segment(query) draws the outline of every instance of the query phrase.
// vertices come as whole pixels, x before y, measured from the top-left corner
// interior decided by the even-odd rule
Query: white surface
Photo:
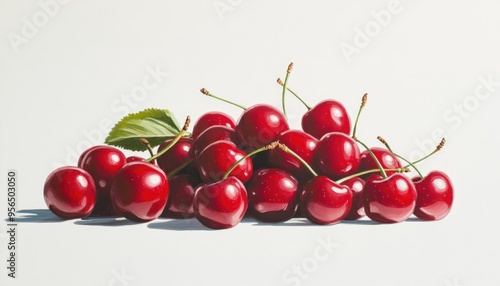
[[[0,272],[0,285],[317,285],[452,286],[499,285],[500,236],[497,229],[499,137],[498,132],[500,85],[481,90],[482,77],[500,83],[500,22],[498,1],[403,1],[392,4],[388,1],[232,1],[71,1],[53,6],[48,21],[29,33],[25,19],[33,23],[33,15],[44,21],[41,4],[49,1],[12,1],[0,0],[0,131],[0,186],[6,186],[7,169],[18,170],[20,222],[18,280],[9,279],[4,266]],[[411,221],[390,225],[374,225],[367,222],[317,226],[298,220],[276,225],[264,225],[249,219],[230,230],[209,231],[194,220],[180,221],[159,220],[143,224],[132,224],[125,221],[96,220],[56,221],[45,209],[42,193],[44,179],[55,166],[76,164],[76,154],[93,141],[102,141],[106,132],[98,130],[117,121],[126,113],[150,107],[170,108],[181,122],[188,113],[193,119],[210,110],[222,110],[238,118],[240,110],[201,95],[198,90],[203,86],[214,93],[245,105],[264,102],[280,107],[281,88],[274,81],[283,76],[290,61],[296,63],[288,85],[313,104],[330,96],[342,101],[353,118],[363,92],[369,92],[369,101],[360,123],[358,136],[371,145],[378,145],[375,136],[383,135],[399,153],[414,156],[433,134],[446,136],[448,143],[442,152],[420,165],[422,170],[440,169],[449,174],[455,184],[456,198],[452,213],[442,221],[430,223]],[[344,43],[353,45],[358,30],[373,26],[374,14],[389,7],[395,12],[375,36],[348,61],[340,47]],[[298,129],[304,108],[293,97],[287,97],[287,106],[292,126]],[[139,90],[151,69],[163,72],[158,82],[147,78],[150,89],[145,96],[127,101],[128,95]],[[3,262],[7,257],[5,223],[0,225],[0,257]],[[308,276],[289,282],[294,265],[309,269]],[[6,187],[2,187],[0,198],[1,217],[6,216]],[[330,241],[337,245],[331,252],[324,252],[321,241]],[[12,33],[26,38],[17,46],[11,44]],[[477,99],[476,92],[491,92],[488,98]],[[457,105],[468,105],[469,111],[460,114]]]

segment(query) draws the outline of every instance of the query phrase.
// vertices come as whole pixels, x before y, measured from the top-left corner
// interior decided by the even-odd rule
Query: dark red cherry
[[[356,142],[350,136],[337,132],[332,132],[324,135],[318,142],[315,150],[313,159],[314,165],[322,174],[336,178],[340,178],[355,173],[359,166],[360,162],[360,151]]]
[[[194,141],[191,151],[193,153],[194,157],[198,155],[202,150],[215,141],[224,140],[230,141],[238,145],[236,135],[234,129],[226,126],[211,126],[199,134],[197,138]]]
[[[454,194],[454,189],[450,178],[444,173],[440,171],[431,171],[427,176],[422,179],[419,176],[412,179],[417,192],[417,197],[414,215],[423,220],[439,220],[445,217],[450,211],[452,206]]]
[[[126,158],[126,163],[127,163],[138,161],[144,161],[145,159],[141,157],[137,156],[130,156]]]
[[[203,132],[208,128],[212,126],[225,126],[229,128],[234,129],[235,127],[235,123],[232,117],[222,112],[214,111],[212,112],[208,112],[199,117],[195,123],[193,128],[192,137],[196,139]]]
[[[79,167],[87,171],[93,178],[95,183],[97,196],[96,199],[96,205],[91,215],[103,216],[116,215],[112,207],[109,192],[111,183],[115,175],[126,163],[126,158],[122,151],[112,146],[106,146],[101,146],[93,147],[87,152],[85,152],[81,155]]]
[[[221,180],[226,172],[239,160],[247,155],[246,153],[236,147],[234,143],[229,141],[221,140],[208,145],[198,156],[196,160],[196,164],[198,168],[199,174],[203,181],[207,183],[214,182]],[[244,158],[230,174],[230,176],[234,176],[244,183],[248,181],[252,175],[253,171],[253,166],[251,158]]]
[[[58,168],[49,174],[44,184],[44,199],[47,206],[52,213],[61,218],[66,219],[81,218],[89,215],[94,208],[96,200],[96,190],[94,181],[90,174],[81,168],[67,166]]]
[[[288,123],[283,113],[274,107],[266,104],[258,104],[244,110],[238,120],[235,130],[239,142],[252,149],[257,149],[266,145],[274,141],[281,132],[289,129]]]
[[[248,207],[248,199],[245,187],[241,181],[232,176],[214,183],[203,185],[197,189],[193,201],[194,212],[196,217],[201,223],[207,227],[215,229],[221,229],[233,227],[239,223],[243,217]]]
[[[373,153],[384,169],[392,169],[401,168],[402,166],[398,159],[393,153],[386,149],[378,147],[373,147],[369,149],[373,152]],[[361,152],[360,159],[360,163],[358,171],[360,172],[379,168],[377,164],[373,159],[369,152],[366,150]],[[380,175],[380,171],[375,173],[367,174],[360,177],[366,180],[371,176],[378,174]],[[392,171],[386,171],[387,176],[391,175],[396,172]]]
[[[313,156],[318,140],[305,132],[298,130],[288,130],[279,134],[276,140],[285,145],[311,166],[313,163]],[[300,162],[297,158],[281,149],[282,148],[275,148],[269,151],[269,162],[271,166],[285,170],[290,173],[300,181],[306,181],[312,178],[312,174],[303,163]]]
[[[336,223],[345,218],[351,208],[352,202],[352,193],[348,187],[337,184],[337,183],[325,176],[320,175],[313,178],[303,186],[299,204],[301,211],[306,218],[312,222],[318,224],[329,224]]]
[[[201,180],[198,176],[191,174],[187,174],[179,174],[169,178],[169,188],[170,190],[168,200],[165,208],[161,216],[163,217],[176,218],[182,219],[183,218],[189,218],[194,217],[193,202],[194,195],[197,187],[201,184]]]
[[[97,146],[93,146],[87,149],[83,152],[80,154],[77,164],[77,166],[80,166],[82,161],[88,153],[95,149],[103,147],[105,145],[95,145]]]
[[[167,174],[183,164],[188,162],[193,158],[190,151],[193,145],[194,139],[189,137],[181,137],[172,147],[159,157],[157,159],[157,163],[160,168]],[[157,151],[158,153],[165,148],[171,143],[173,139],[168,139],[158,147]],[[194,165],[187,167],[189,169],[193,169]]]
[[[390,223],[401,222],[405,220],[413,213],[416,204],[417,194],[414,184],[407,177],[400,173],[395,173],[384,179],[377,175],[371,177],[366,181],[363,193],[363,198],[366,215],[372,220],[384,223]]]
[[[351,128],[351,124],[349,116],[344,106],[339,101],[333,100],[324,100],[316,105],[303,115],[302,120],[302,129],[307,133],[319,139],[324,135],[331,132],[339,132],[347,135],[350,134]]]
[[[157,166],[147,162],[132,162],[126,164],[115,176],[110,191],[111,199],[114,210],[128,219],[141,222],[150,221],[157,218],[161,214],[165,207],[169,194],[169,184],[165,173]]]
[[[340,184],[348,187],[351,191],[353,195],[351,208],[348,214],[345,218],[347,220],[355,220],[364,217],[365,213],[363,199],[363,193],[365,181],[358,177],[354,177]]]
[[[297,209],[298,197],[298,181],[290,174],[284,170],[273,168],[261,169],[254,173],[251,179],[247,184],[247,189],[249,205],[249,209],[254,217],[258,220],[266,222],[280,222],[288,220],[293,217]]]

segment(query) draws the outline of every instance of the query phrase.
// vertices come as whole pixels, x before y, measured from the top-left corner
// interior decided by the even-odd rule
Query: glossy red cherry
[[[168,150],[163,154],[157,158],[157,163],[160,168],[167,174],[183,164],[186,163],[192,159],[191,149],[194,143],[194,139],[189,137],[182,137]],[[158,153],[167,147],[174,139],[168,139],[158,147],[157,151]],[[189,166],[188,168],[194,169],[194,166]]]
[[[423,220],[439,220],[445,217],[450,211],[453,203],[454,191],[453,185],[449,177],[444,173],[440,171],[431,171],[427,176],[422,179],[419,176],[412,179],[417,192],[417,198],[414,215]]]
[[[235,130],[239,142],[252,149],[257,149],[266,145],[274,141],[281,132],[289,129],[288,123],[282,112],[272,106],[264,104],[258,104],[244,110],[238,120]]]
[[[126,163],[126,158],[122,151],[112,146],[96,146],[98,147],[93,147],[89,150],[81,155],[79,167],[85,170],[93,177],[96,188],[96,205],[91,215],[101,215],[103,216],[114,215],[115,213],[112,207],[109,193],[110,185],[115,175]]]
[[[300,130],[288,130],[281,133],[276,140],[285,145],[310,165],[313,165],[313,156],[318,140],[312,136]],[[270,165],[284,170],[290,173],[300,181],[307,181],[313,177],[311,173],[304,164],[300,162],[297,158],[279,148],[275,148],[269,151],[269,156],[268,156]]]
[[[194,195],[197,187],[201,184],[201,179],[197,176],[190,174],[179,174],[169,178],[169,186],[170,190],[169,195],[166,206],[161,216],[163,217],[176,218],[189,218],[194,217],[193,202]]]
[[[343,177],[355,173],[359,166],[360,162],[360,151],[356,142],[350,136],[337,132],[332,132],[324,135],[318,142],[315,150],[313,159],[315,167],[323,174],[337,178]]]
[[[370,149],[380,163],[383,169],[396,169],[402,167],[401,163],[397,157],[393,153],[386,149],[378,147],[372,147]],[[368,150],[364,150],[366,151],[361,152],[360,159],[359,172],[374,169],[378,169],[378,165],[373,159]],[[366,180],[371,176],[378,174],[380,175],[380,172],[376,173],[367,174],[360,177]],[[396,172],[394,171],[386,171],[387,176],[388,176]]]
[[[195,140],[203,132],[208,128],[212,126],[224,126],[233,129],[235,128],[235,123],[232,117],[222,112],[212,111],[213,112],[208,112],[199,117],[195,123],[192,132],[192,136]]]
[[[95,149],[103,147],[105,145],[96,145],[94,146],[93,146],[87,149],[83,152],[80,154],[77,164],[77,166],[80,166],[82,161],[88,153]]]
[[[165,207],[169,194],[169,184],[165,173],[157,166],[147,162],[132,162],[127,164],[116,174],[110,189],[111,200],[114,209],[128,219],[141,222],[156,219],[162,212]]]
[[[415,208],[417,196],[417,192],[413,183],[405,176],[399,173],[395,173],[384,179],[377,175],[371,177],[366,181],[363,193],[363,198],[366,215],[372,220],[384,223],[390,223],[401,222],[407,219],[413,212]]]
[[[247,189],[249,205],[249,209],[254,217],[258,220],[266,222],[280,222],[288,220],[293,217],[297,209],[298,199],[298,181],[290,174],[284,170],[273,168],[261,169],[254,173],[251,179],[247,184]]]
[[[246,153],[236,147],[234,143],[229,141],[221,140],[213,143],[206,147],[198,156],[196,160],[196,164],[198,168],[199,174],[203,181],[207,183],[214,182],[221,180],[226,172],[240,159],[246,156]],[[244,158],[230,174],[230,176],[234,176],[244,183],[249,180],[253,172],[253,166],[251,158]]]
[[[196,217],[201,223],[207,227],[215,229],[221,229],[233,227],[239,223],[243,217],[248,207],[248,199],[245,187],[241,181],[232,176],[215,183],[204,185],[197,189],[193,201],[194,212]]]
[[[126,158],[126,163],[127,163],[138,161],[144,161],[145,159],[141,157],[137,156],[130,156]]]
[[[193,153],[194,157],[198,156],[201,151],[213,142],[221,140],[231,141],[237,145],[237,138],[234,129],[226,126],[211,126],[199,134],[198,137],[194,141],[191,151]]]
[[[50,211],[59,217],[65,219],[81,218],[89,215],[94,208],[96,200],[96,190],[94,181],[90,174],[81,168],[66,166],[57,169],[50,173],[45,182],[44,187],[44,199],[46,204]]]
[[[331,224],[336,223],[345,218],[351,208],[352,202],[352,192],[345,186],[340,185],[325,176],[320,175],[313,178],[303,186],[299,205],[302,212],[307,219],[316,224]]]
[[[333,100],[324,100],[305,113],[302,118],[302,129],[307,133],[319,139],[324,135],[331,132],[339,132],[347,135],[350,134],[351,128],[351,124],[349,116],[344,106],[339,101]]]
[[[353,196],[352,201],[352,205],[349,212],[345,218],[347,220],[355,220],[363,217],[367,214],[365,214],[363,198],[363,193],[365,181],[358,177],[354,177],[340,184],[348,187],[351,191]]]

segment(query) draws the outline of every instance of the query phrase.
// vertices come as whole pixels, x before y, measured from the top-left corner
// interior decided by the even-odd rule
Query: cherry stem
[[[287,153],[290,154],[300,161],[315,177],[318,176],[318,175],[306,161],[293,151],[291,150],[285,145],[279,142],[278,147]]]
[[[232,165],[224,175],[222,178],[223,180],[229,177],[230,173],[244,160],[256,154],[264,151],[273,149],[278,145],[278,141],[274,141],[274,142],[255,150],[249,153],[240,159]]]
[[[353,137],[354,140],[362,145],[368,152],[372,158],[376,163],[384,179],[387,178],[387,175],[381,164],[374,154],[373,153],[366,144],[362,142],[355,137]]]
[[[361,112],[365,105],[366,105],[367,99],[368,94],[366,93],[365,93],[362,98],[362,101],[356,117],[354,126],[353,131],[352,138],[356,139],[356,134],[358,122]]]
[[[166,152],[177,143],[180,139],[186,132],[189,126],[190,122],[190,118],[191,117],[187,116],[185,123],[181,131],[177,135],[170,143],[170,144],[160,151],[155,155],[149,158],[143,161],[150,162],[156,159],[162,155]]]
[[[433,155],[437,152],[441,150],[444,146],[446,142],[445,138],[442,138],[442,139],[438,145],[437,145],[435,150],[424,157],[420,159],[413,162],[411,163],[416,164],[424,160]]]
[[[367,174],[373,173],[380,172],[380,169],[369,169],[371,170],[367,170],[351,175],[347,176],[336,181],[336,183],[341,184],[346,181],[353,178],[361,176]],[[410,171],[409,168],[408,168],[403,167],[399,168],[383,169],[387,172],[400,172],[398,173],[408,172]]]
[[[176,175],[186,167],[195,161],[193,160],[195,159],[190,159],[179,166],[173,170],[171,171],[167,174],[167,178],[168,178],[172,177]]]
[[[306,102],[291,89],[288,87],[286,87],[286,91],[287,90],[295,96],[309,111],[311,108]],[[282,86],[284,86],[284,84],[283,82],[279,77],[276,82]]]
[[[386,146],[387,149],[395,156],[400,159],[404,161],[409,164],[408,165],[404,167],[406,167],[410,166],[417,172],[420,177],[420,178],[424,178],[422,174],[416,166],[411,162],[405,158],[394,152],[390,147],[388,143],[385,139],[380,136],[378,136],[377,139]]]
[[[199,90],[201,91],[200,92],[206,95],[219,100],[230,104],[238,107],[244,110],[247,109],[247,108],[243,106],[225,99],[221,98],[210,93],[207,89],[203,88]]]
[[[154,152],[148,140],[144,138],[140,138],[141,143],[145,145],[147,149],[150,154],[150,156],[154,156]]]
[[[285,104],[285,97],[287,84],[289,76],[293,68],[293,62],[291,62],[288,67],[287,70],[284,83],[283,85],[282,94],[282,105],[283,113],[285,116],[286,119],[287,117],[287,116]]]

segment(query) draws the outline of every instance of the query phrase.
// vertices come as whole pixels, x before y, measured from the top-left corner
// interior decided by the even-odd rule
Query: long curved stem
[[[283,113],[285,116],[286,119],[287,117],[287,116],[285,104],[285,97],[287,84],[289,77],[290,74],[293,68],[293,63],[294,62],[290,63],[287,69],[287,73],[286,74],[285,79],[282,90],[282,105]]]
[[[201,91],[200,92],[206,95],[219,100],[227,103],[240,108],[244,110],[247,109],[247,108],[243,106],[225,99],[219,97],[214,95],[207,90],[208,89],[203,88],[199,90]]]
[[[354,136],[354,140],[362,145],[369,153],[372,158],[376,163],[384,179],[387,178],[387,175],[381,164],[374,154],[373,153],[366,144],[362,142],[356,138]]]
[[[190,122],[190,118],[191,117],[187,116],[185,123],[182,129],[178,135],[171,141],[169,145],[168,145],[163,149],[155,155],[147,159],[145,159],[146,162],[150,162],[156,159],[162,155],[166,152],[177,143],[180,139],[186,132],[189,126]]]

